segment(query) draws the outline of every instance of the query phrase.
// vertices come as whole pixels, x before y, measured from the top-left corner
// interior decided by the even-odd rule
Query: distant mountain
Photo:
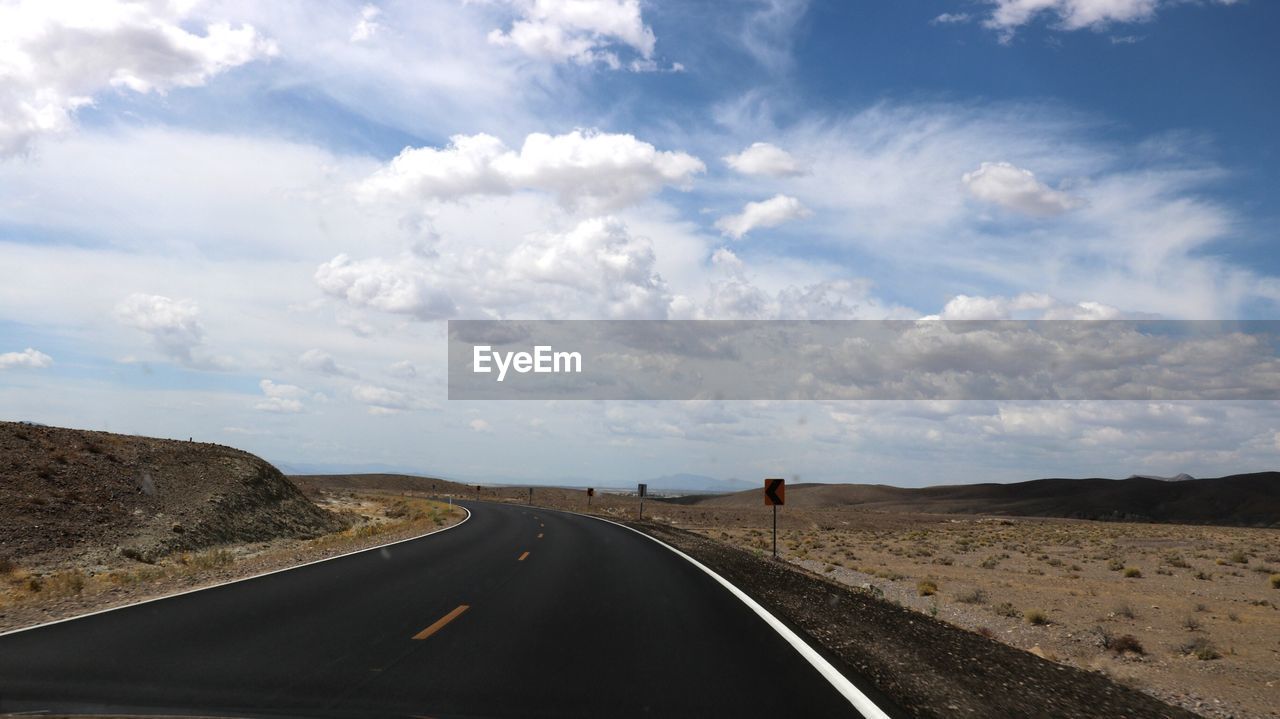
[[[649,491],[669,493],[679,492],[698,493],[727,493],[748,490],[755,487],[754,483],[736,479],[720,479],[709,476],[684,473],[677,473],[645,480]]]
[[[1194,477],[1186,473],[1180,473],[1171,477],[1167,477],[1155,475],[1140,475],[1138,474],[1130,475],[1129,479],[1149,479],[1161,481],[1177,482],[1181,481],[1194,480]]]
[[[1262,472],[1205,479],[1183,479],[1179,481],[1136,477],[1121,480],[1100,478],[1074,479],[1055,478],[1005,484],[994,483],[941,486],[911,489],[880,485],[832,484],[798,484],[787,487],[787,505],[795,507],[853,506],[877,511],[980,514],[1076,518],[1080,519],[1280,527],[1280,472]],[[683,499],[683,503],[717,506],[755,506],[761,502],[760,489],[734,494]]]

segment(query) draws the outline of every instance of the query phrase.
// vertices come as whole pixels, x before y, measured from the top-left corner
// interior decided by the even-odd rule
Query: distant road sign
[[[587,488],[587,493],[588,497],[593,497],[595,493],[595,492],[594,488]]]
[[[785,479],[765,479],[764,492],[764,502],[765,506],[778,506],[785,505]]]
[[[643,497],[647,496],[647,484],[641,482],[638,486],[638,496]]]

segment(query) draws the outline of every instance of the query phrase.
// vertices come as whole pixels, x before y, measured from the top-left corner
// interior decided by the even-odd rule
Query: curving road
[[[0,712],[30,711],[272,715],[309,717],[859,717],[845,698],[759,617],[701,570],[662,546],[630,530],[590,518],[524,506],[462,502],[473,514],[464,524],[430,536],[258,578],[0,637]]]

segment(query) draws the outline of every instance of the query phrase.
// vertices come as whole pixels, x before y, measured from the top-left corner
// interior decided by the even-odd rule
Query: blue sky
[[[443,321],[450,318],[1071,318],[1276,319],[1279,293],[1275,83],[1280,7],[1258,0],[945,0],[890,2],[547,0],[136,3],[2,2],[0,16],[0,267],[0,416],[48,423],[222,441],[288,464],[395,465],[461,477],[548,480],[615,475],[624,481],[675,472],[925,484],[1054,475],[1211,474],[1274,467],[1280,420],[1270,403],[458,403],[445,399]]]

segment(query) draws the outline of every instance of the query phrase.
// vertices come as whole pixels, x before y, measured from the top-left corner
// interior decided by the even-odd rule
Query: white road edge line
[[[691,556],[661,540],[631,527],[599,516],[583,514],[566,510],[553,510],[595,519],[621,527],[657,543],[683,558],[710,576],[751,609],[785,640],[825,678],[865,719],[890,719],[889,715],[882,710],[837,669],[798,635],[752,598],[720,575]]]
[[[416,540],[461,526],[471,518],[471,511],[456,502],[454,506],[460,507],[467,513],[463,520],[453,525],[433,530],[423,534],[337,555],[264,572],[249,576],[151,598],[98,610],[30,626],[0,632],[1,637],[77,620],[101,614],[160,601],[198,592],[256,579],[321,563]]]

